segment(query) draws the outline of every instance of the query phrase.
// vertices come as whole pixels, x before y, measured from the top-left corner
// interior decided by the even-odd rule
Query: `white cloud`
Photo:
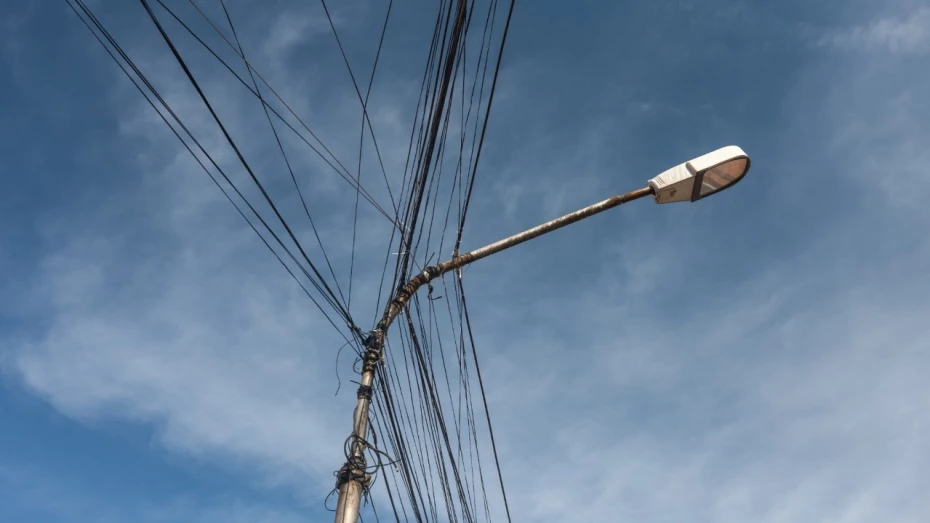
[[[338,459],[338,445],[328,444],[342,437],[333,403],[312,401],[332,394],[332,362],[339,342],[328,334],[329,326],[308,316],[306,299],[292,291],[292,283],[274,274],[262,279],[246,266],[229,264],[228,260],[248,256],[255,244],[234,239],[185,245],[176,255],[151,259],[140,267],[125,269],[125,250],[113,242],[78,238],[55,250],[42,272],[55,320],[40,340],[20,347],[16,365],[26,385],[44,396],[65,413],[81,419],[122,416],[158,424],[162,442],[172,448],[200,455],[217,453],[237,461],[253,462],[270,474],[322,480],[327,475],[322,463]],[[95,267],[88,277],[86,267]]]
[[[867,194],[879,194],[896,206],[922,214],[921,196],[930,188],[926,174],[930,155],[923,144],[930,140],[930,129],[922,116],[930,107],[923,93],[930,89],[930,74],[921,66],[930,47],[930,8],[923,7],[893,15],[882,15],[869,25],[834,31],[820,42],[847,51],[840,54],[817,55],[801,73],[795,84],[794,100],[788,107],[799,114],[793,123],[798,133],[808,136],[823,154],[833,157],[826,172],[811,173],[810,179],[825,182],[837,174],[843,175],[833,181],[841,188],[851,180]],[[808,112],[801,112],[802,104],[808,104]],[[819,100],[816,104],[809,104],[810,99]]]
[[[278,15],[272,28],[269,32],[269,36],[262,45],[262,51],[267,57],[279,60],[288,52],[292,51],[296,45],[305,43],[314,38],[325,35],[331,38],[329,22],[323,16],[322,9],[313,9],[306,12],[285,12]],[[337,28],[340,24],[337,16],[333,21]]]
[[[845,50],[883,51],[895,54],[925,54],[930,52],[930,7],[920,7],[902,16],[884,16],[873,21],[868,24],[834,30],[820,38],[820,44],[834,47]]]

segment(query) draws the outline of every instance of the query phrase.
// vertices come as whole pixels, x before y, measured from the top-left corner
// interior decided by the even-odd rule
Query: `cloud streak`
[[[883,16],[864,25],[835,30],[821,38],[820,43],[849,51],[888,52],[895,54],[927,54],[930,50],[930,8],[922,7],[908,13]]]

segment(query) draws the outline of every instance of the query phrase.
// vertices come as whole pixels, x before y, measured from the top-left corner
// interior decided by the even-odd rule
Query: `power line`
[[[179,118],[159,93],[82,0],[76,0],[74,5],[68,0],[64,0],[99,43],[178,139],[257,235],[320,311],[331,325],[349,342],[340,329],[273,248],[204,164],[166,117],[157,107],[132,75],[114,54],[115,50],[156,99],[232,188],[266,229],[297,265],[303,269],[287,248],[230,179]],[[100,33],[99,36],[87,20],[91,21]],[[113,48],[112,51],[100,36],[101,34]],[[83,11],[87,19],[79,13],[75,5]]]
[[[146,10],[150,18],[169,47],[172,53],[223,134],[226,140],[249,175],[262,194],[264,198],[281,224],[312,270],[332,300],[332,304],[343,317],[352,330],[354,326],[351,316],[344,306],[338,302],[335,294],[311,261],[284,218],[244,157],[212,106],[195,78],[172,41],[153,12],[147,0],[139,0]]]
[[[477,150],[466,195],[455,248],[457,253],[461,240],[461,236],[471,197],[478,164],[483,146],[488,124],[490,112],[502,62],[503,50],[509,30],[515,5],[515,1],[511,0],[506,21],[493,78],[484,120]]]
[[[377,366],[370,435],[356,434],[347,441],[366,450],[374,480],[363,493],[375,520],[381,516],[368,490],[382,477],[395,520],[491,521],[491,512],[483,468],[489,443],[508,521],[510,513],[461,275],[451,289],[443,277],[440,297],[431,287],[426,297],[413,296],[402,314],[406,325],[396,330],[393,344],[385,340],[390,357]],[[421,258],[425,266],[443,248],[450,228],[451,207],[458,198],[455,251],[460,242],[487,127],[514,2],[510,3],[489,91],[485,94],[485,83],[494,46],[498,1],[490,0],[483,32],[470,39],[477,0],[451,0],[440,3],[417,103],[399,201],[395,201],[382,163],[382,170],[394,210],[390,248],[399,237],[392,285],[404,284]],[[375,140],[367,109],[393,4],[389,2],[366,91],[362,94],[331,18],[330,24],[363,109],[355,179],[333,155],[325,156],[268,103],[258,79],[274,92],[249,62],[224,0],[220,2],[235,44],[192,2],[247,67],[251,86],[160,0],[156,0],[259,100],[332,277],[335,290],[328,285],[253,172],[146,0],[140,0],[165,42],[255,184],[304,258],[302,262],[257,212],[124,53],[119,52],[178,125],[221,174],[326,302],[349,325],[354,339],[348,339],[251,219],[219,182],[171,122],[76,9],[68,3],[256,233],[346,341],[358,351],[362,336],[348,312],[351,304],[359,202],[367,194],[360,182],[366,128]],[[340,174],[347,176],[356,192],[348,293],[344,295],[318,232],[271,114],[276,116]],[[477,380],[489,432],[479,436],[474,380]],[[391,250],[386,255],[379,294],[383,289]],[[469,49],[470,44],[481,45],[475,55]],[[441,311],[440,299],[446,299],[446,312]],[[459,131],[456,144],[446,142]]]
[[[379,61],[394,1],[390,0],[385,17],[366,92],[362,105],[363,113],[359,141],[359,145],[357,179],[359,188],[362,166],[362,156],[364,140],[365,123],[367,118],[367,107]],[[353,219],[352,244],[350,263],[349,288],[349,304],[351,306],[352,286],[354,271],[355,252],[358,217],[359,191],[357,191],[356,196]],[[378,159],[385,177],[386,184],[396,216],[397,209],[384,168],[383,163],[379,154]]]
[[[281,96],[256,68],[239,51],[216,24],[193,0],[188,0],[202,17],[231,49],[239,56],[251,71],[297,121],[301,126],[319,145],[329,156],[329,158],[318,149],[274,108],[263,99],[262,104],[329,166],[345,181],[361,193],[370,204],[395,227],[397,227],[396,210],[395,217],[391,217],[366,189],[352,179],[350,172],[338,159],[326,145],[306,123]],[[223,59],[172,10],[160,0],[156,0],[189,34],[230,72],[244,86],[254,95],[261,99],[256,91],[237,73]]]
[[[472,329],[463,287],[460,279],[457,279],[465,318],[465,324],[467,328],[471,350],[478,380],[483,405],[485,412],[495,463],[508,521],[511,521],[511,516],[499,460],[486,394],[478,360]]]
[[[325,249],[302,192],[297,181],[295,174],[270,115],[268,107],[261,95],[259,87],[251,68],[246,65],[250,77],[253,83],[256,95],[261,103],[265,115],[300,200],[320,249],[340,296],[346,304],[346,310],[349,310],[349,303],[343,294],[329,258],[326,253]],[[245,54],[226,6],[225,0],[221,0],[221,5],[228,22],[241,57],[246,64]],[[350,281],[350,297],[351,295],[351,279]]]
[[[362,108],[363,119],[367,123],[375,150],[389,194],[391,190],[375,135],[367,110],[367,96],[363,99],[361,92],[334,23],[325,0],[320,0],[343,60]],[[380,49],[387,26],[387,16],[382,31],[382,37],[379,43],[379,47],[378,58],[380,55]],[[391,194],[392,205],[394,202],[393,195]],[[388,17],[390,13],[390,7],[389,5]],[[375,68],[377,64],[377,58],[376,56]],[[397,209],[395,205],[395,214],[397,213]]]

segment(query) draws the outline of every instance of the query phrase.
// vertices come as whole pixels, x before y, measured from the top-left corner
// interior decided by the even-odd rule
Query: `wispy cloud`
[[[833,30],[820,38],[820,44],[830,46],[849,51],[862,50],[876,52],[889,52],[895,54],[927,54],[930,50],[930,8],[923,5],[909,12],[885,15],[873,20],[867,24]]]
[[[919,212],[920,205],[918,196],[927,189],[926,165],[930,158],[923,144],[930,138],[930,130],[920,115],[930,109],[930,102],[921,94],[930,88],[930,75],[921,65],[930,46],[930,9],[920,6],[916,8],[884,9],[873,15],[873,22],[858,26],[831,30],[820,41],[835,52],[817,56],[804,71],[796,87],[798,95],[819,97],[822,103],[804,120],[824,138],[816,144],[834,156],[833,169],[855,179],[866,195],[878,191],[897,205]]]

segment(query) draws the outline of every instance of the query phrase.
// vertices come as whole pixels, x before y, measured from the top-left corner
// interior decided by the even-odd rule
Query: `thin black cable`
[[[431,187],[427,191],[426,201],[425,199],[423,204],[428,207],[433,204],[434,208],[431,213],[433,217],[435,217],[435,200],[435,196],[429,196],[439,187],[435,184],[435,180],[432,182],[426,182],[426,179],[420,175],[419,179],[415,178],[414,179],[412,188],[419,186],[421,189],[425,187]],[[415,193],[413,193],[412,198],[408,200],[407,210],[407,214],[402,222],[406,226],[410,226],[407,224],[411,224],[410,218],[413,217],[416,212],[415,197]],[[423,169],[422,159],[426,156],[422,154],[425,149],[424,145],[430,140],[425,136],[421,134],[421,137],[419,142],[418,149],[421,153],[419,155],[418,165],[416,165],[414,169],[419,171],[422,175]],[[467,437],[470,443],[469,444],[470,448],[475,440],[473,437],[475,424],[473,422],[474,418],[470,408],[468,408],[466,417],[469,423],[468,435]],[[469,494],[463,494],[460,490],[459,495],[463,502],[464,506],[475,507],[475,497],[470,493],[475,491],[469,489]],[[438,99],[434,96],[432,106],[435,110],[443,107],[445,119],[443,118],[444,128],[443,137],[447,131],[445,131],[448,122],[448,110],[441,103],[437,104]],[[428,396],[432,395],[427,391],[431,388],[434,392],[432,394],[435,394],[435,390],[434,386],[429,385],[429,382],[433,380],[431,378],[427,378],[424,380],[419,380],[422,386],[427,388],[420,391],[426,395],[427,405],[429,404]],[[449,497],[449,492],[445,482],[446,481],[441,475],[439,478],[442,483],[443,490],[445,491],[447,508],[451,510],[454,503]],[[433,406],[428,410],[433,413],[427,416],[435,420],[434,415],[441,416],[441,409],[438,404]],[[432,435],[432,437],[437,437],[438,433],[433,429],[441,430],[438,425],[434,425],[434,422],[428,422],[427,425],[429,431]],[[409,241],[407,244],[407,249],[402,248],[398,250],[402,252],[406,251],[405,255],[410,259],[412,249],[409,248]],[[423,340],[423,351],[428,354],[431,351],[427,345],[433,342],[427,342],[427,340]],[[425,331],[422,321],[423,316],[417,316],[421,319],[416,320],[420,323],[420,328]],[[442,150],[441,142],[442,138],[441,137],[438,146],[437,154],[440,154]],[[461,431],[461,425],[457,422],[458,416],[457,414],[454,418],[458,427],[457,431]],[[436,167],[436,170],[431,172],[436,176],[440,176],[439,167]],[[429,332],[434,332],[436,326],[432,324],[432,319],[431,324],[429,328]],[[465,140],[461,139],[459,144],[460,154],[464,146],[460,143]],[[458,444],[457,449],[459,455],[463,454],[463,452]],[[475,64],[479,67],[478,71],[480,71],[480,67],[482,63],[481,59]],[[437,338],[435,342],[442,346],[441,338]],[[411,228],[403,231],[409,235],[413,227],[410,227]],[[447,379],[447,387],[451,387],[451,379]],[[467,381],[465,378],[461,378],[464,383],[464,387],[467,387]],[[429,365],[425,369],[426,372],[430,373],[433,372],[429,370]],[[445,227],[443,227],[443,232],[441,237],[444,238],[445,234]],[[462,119],[467,123],[469,119],[467,116]],[[398,271],[400,275],[404,275],[404,270]],[[427,244],[431,243],[427,234]],[[463,483],[463,481],[456,481],[457,485]],[[432,314],[431,318],[435,318],[435,313],[430,313]],[[428,334],[430,341],[432,338],[432,334]],[[435,218],[430,219],[430,223],[434,222]],[[437,346],[440,350],[440,356],[442,352],[441,347]],[[440,460],[437,456],[436,460],[437,464]],[[472,95],[471,99],[473,104],[474,97]],[[479,477],[483,475],[479,471]],[[483,54],[479,52],[479,57]],[[471,104],[469,104],[469,109],[471,109]],[[436,119],[433,119],[434,125]],[[480,469],[480,458],[479,460],[479,467]],[[482,42],[484,42],[484,38],[482,38]],[[486,492],[484,498],[486,499]],[[487,514],[487,507],[485,511]],[[434,95],[438,94],[434,92]],[[411,238],[408,235],[407,238]],[[472,513],[476,513],[473,510]],[[482,491],[484,492],[483,486]],[[486,63],[488,61],[483,61]],[[463,113],[465,112],[463,108]],[[469,462],[471,459],[469,457]],[[462,345],[464,346],[464,342]],[[468,396],[470,397],[470,393]],[[486,507],[486,500],[485,504]],[[463,92],[464,95],[464,89]],[[458,350],[457,353],[458,356]]]
[[[379,391],[384,403],[384,407],[391,432],[395,453],[402,458],[401,467],[402,475],[413,515],[419,521],[423,520],[422,509],[424,497],[414,462],[422,465],[421,452],[410,453],[410,445],[402,428],[405,418],[409,417],[410,406],[404,396],[402,387],[398,390],[401,407],[400,411],[394,393],[393,380],[401,381],[395,364],[391,358],[385,367],[378,367],[376,371],[380,378],[381,385]],[[389,375],[393,372],[394,377],[389,379]],[[411,431],[416,437],[417,431]],[[393,351],[388,343],[389,350]]]
[[[432,352],[427,346],[428,339],[424,338],[417,343],[414,335],[412,331],[410,336],[414,336],[414,346],[421,346],[422,350],[418,349],[418,353],[424,353],[429,364],[425,367],[421,357],[419,366],[424,377],[422,381],[427,384],[425,390],[427,405],[431,405],[434,418],[431,424],[435,424],[436,430],[447,433],[442,413],[441,402],[435,402],[438,398],[435,382],[435,372],[432,368]],[[473,520],[465,508],[468,504],[468,492],[463,493],[463,483],[465,483],[464,490],[470,491],[467,485],[467,481],[462,480],[459,476],[455,474],[455,481],[461,505],[465,511],[462,515],[468,520]],[[451,497],[452,493],[447,487],[445,478],[440,477],[445,494],[447,507],[454,508],[455,502]],[[448,445],[448,439],[443,436],[446,441],[446,451],[455,473],[454,459],[451,454]],[[418,313],[418,321],[421,331],[425,332],[422,313]],[[438,432],[434,432],[432,437],[439,438]],[[415,305],[414,309],[419,311],[419,305]],[[441,445],[440,440],[435,440],[437,445]],[[408,319],[408,327],[412,325]],[[454,517],[454,511],[450,517]],[[437,461],[442,458],[437,457]]]
[[[454,99],[456,95],[456,79],[465,68],[465,58],[468,40],[468,33],[470,29],[473,15],[474,0],[471,0],[471,5],[468,9],[456,55],[453,75],[450,83],[449,102],[444,111],[442,135],[439,140],[439,146],[437,154],[437,161],[434,165],[430,192],[427,201],[424,205],[428,208],[432,202],[431,216],[427,230],[426,241],[427,251],[432,244],[433,231],[436,220],[436,213],[439,208],[438,201],[443,168],[447,151],[446,143],[453,118],[454,108]],[[444,242],[446,233],[446,226],[444,224],[440,232],[439,250],[441,253]],[[419,250],[419,246],[422,239],[423,230],[422,228],[414,251]],[[464,83],[465,75],[462,75],[462,93],[461,97],[464,103]],[[451,210],[451,201],[446,213],[446,225]],[[454,192],[455,180],[458,176],[458,171],[451,184]],[[461,163],[461,149],[458,159]]]
[[[483,146],[488,124],[491,109],[499,75],[503,55],[503,51],[507,38],[515,5],[515,1],[511,0],[503,32],[500,48],[497,59],[487,106],[474,164],[466,194],[465,203],[457,237],[455,249],[458,250],[461,242],[462,231],[470,202],[477,168]]]
[[[410,461],[405,461],[405,469],[407,474],[412,480],[416,487],[416,491],[410,490],[411,502],[416,506],[424,506],[419,512],[425,512],[427,506],[434,506],[430,489],[427,486],[425,496],[422,490],[421,483],[425,482],[427,476],[423,458],[426,454],[420,434],[421,423],[416,422],[416,409],[411,407],[411,403],[414,396],[410,373],[405,371],[407,390],[410,394],[410,399],[407,399],[403,386],[399,389],[401,404],[403,408],[398,414],[398,422],[405,426],[406,433],[412,433],[414,438],[413,444],[417,451],[411,454],[408,449],[403,451],[405,456],[414,458],[418,467],[413,467]],[[408,352],[402,336],[400,346],[406,369],[410,369],[407,357]],[[398,382],[402,381],[398,370],[392,358],[389,362]],[[398,436],[405,448],[411,447],[403,433],[399,431]],[[418,476],[416,468],[424,474],[422,479]],[[390,392],[390,388],[385,388],[386,392]]]
[[[484,474],[480,454],[480,448],[478,444],[477,425],[475,421],[471,389],[468,385],[468,381],[465,381],[466,387],[465,391],[467,410],[466,415],[469,427],[469,441],[475,441],[474,452],[474,457],[477,461],[478,475],[482,492],[482,498],[486,516],[490,519],[490,516],[487,493],[485,486]],[[454,285],[459,321],[461,327],[459,332],[461,339],[461,363],[464,373],[468,374],[468,359],[465,350],[466,345],[464,336],[465,330],[463,321],[464,319],[464,307],[462,302],[463,290],[462,285]]]
[[[339,307],[330,299],[319,285],[307,271],[305,268],[303,268],[294,256],[286,246],[282,243],[280,239],[274,231],[270,229],[270,228],[264,220],[258,213],[255,209],[251,207],[251,204],[248,204],[247,199],[246,201],[250,208],[256,215],[262,223],[269,231],[272,235],[285,250],[289,255],[294,262],[299,266],[300,266],[302,271],[305,275],[311,282],[314,286],[323,296],[323,298],[335,308]],[[172,11],[159,0],[160,5],[164,8],[178,21],[198,40],[201,44],[206,45],[196,34],[191,31],[189,27],[186,26],[183,21],[178,18]],[[231,69],[227,63],[220,58],[207,46],[207,49],[216,57],[220,60],[222,64],[234,74],[240,81],[244,85],[251,91],[251,88]],[[269,107],[273,112],[275,110],[266,104],[265,103],[265,107]],[[237,188],[237,192],[245,201],[245,197],[240,194]],[[259,99],[263,101],[257,93],[253,92]],[[235,188],[234,184],[226,178],[228,182]],[[173,115],[177,121],[178,120],[180,124],[180,121],[176,115]],[[213,161],[215,167],[219,168],[217,164]],[[356,329],[353,329],[353,332],[357,334]],[[186,131],[190,136],[191,135],[190,131]],[[170,112],[171,108],[166,106]],[[148,86],[153,89],[155,89],[150,85]],[[202,151],[204,149],[201,147]],[[221,172],[222,174],[222,169]],[[225,179],[225,174],[224,177]],[[183,128],[183,124],[182,125]]]
[[[418,360],[421,376],[426,387],[427,404],[432,408],[438,425],[448,460],[450,464],[456,482],[459,495],[462,499],[466,499],[462,486],[459,471],[454,458],[448,433],[442,414],[435,385],[427,370],[425,355],[415,333],[415,329],[408,309],[405,315]],[[466,509],[465,517],[470,520],[470,515]]]
[[[375,412],[374,416],[375,422],[372,424],[374,428],[372,432],[375,445],[379,444],[378,433],[385,435],[384,427],[382,427],[383,411],[379,402],[375,401]],[[394,476],[393,472],[397,468],[391,467],[388,473],[383,474],[385,478],[384,482],[390,504],[395,517],[395,520],[399,522],[400,518],[394,498],[390,485],[392,476]],[[404,521],[408,520],[405,508],[401,503],[401,510],[404,514]],[[388,440],[388,443],[394,446],[390,439],[389,433],[388,436],[382,439]],[[400,459],[404,459],[401,455]]]
[[[430,68],[435,52],[440,30],[440,23],[442,19],[443,9],[442,4],[440,3],[425,67],[416,106],[405,162],[404,172],[401,184],[401,193],[406,192],[407,181],[410,170],[410,163],[413,156],[413,148],[421,106],[425,108],[424,101],[425,97],[424,93],[428,82]],[[386,251],[376,304],[376,308],[373,321],[377,322],[381,309],[381,300],[387,273],[387,268],[390,258],[395,236],[393,229],[392,234]],[[401,221],[400,231],[401,235],[397,245],[398,254],[403,251],[403,240],[406,230],[405,221]],[[391,281],[392,285],[397,279],[398,268],[395,264],[394,274]],[[393,297],[394,288],[390,288],[390,296]],[[400,200],[400,207],[405,207],[404,201]],[[398,220],[401,217],[398,212]]]
[[[264,187],[251,168],[213,108],[202,89],[152,10],[147,0],[140,1],[174,56],[222,132],[228,143],[262,194],[276,216],[312,270],[335,303],[337,310],[350,327],[354,326],[351,316],[342,304],[338,303],[336,294],[329,287],[304,250],[302,246],[268,194]]]
[[[400,266],[400,280],[398,286],[407,279],[409,263],[411,257],[412,243],[426,187],[426,181],[430,168],[437,141],[439,128],[441,121],[442,110],[446,103],[449,86],[454,70],[454,56],[464,27],[465,3],[460,0],[453,27],[442,73],[440,88],[438,89],[424,151],[421,157],[420,183],[414,185],[416,194],[411,200],[412,215],[410,219],[404,222],[411,228],[407,233],[404,243],[407,252],[398,262]]]
[[[389,215],[364,187],[358,186],[351,176],[350,172],[326,145],[249,61],[239,53],[235,46],[215,23],[193,0],[188,0],[202,17],[234,52],[242,58],[245,64],[297,121],[332,159],[328,158],[321,152],[273,107],[263,101],[264,105],[302,141],[341,177],[355,189],[359,190],[369,203],[397,228],[396,208],[394,219]],[[189,33],[254,95],[258,94],[231,67],[178,16],[160,0],[155,0]]]
[[[108,32],[97,22],[98,26],[108,39],[134,71],[159,100],[159,101],[185,132],[206,156],[223,177],[232,187],[266,229],[284,250],[322,296],[331,306],[335,306],[306,269],[300,263],[293,254],[270,227],[264,219],[245,197],[219,166],[200,144],[189,130],[160,95],[154,87]]]
[[[325,281],[317,282],[301,264],[290,250],[264,219],[232,182],[225,173],[193,136],[180,119],[161,97],[143,74],[107,32],[106,35],[113,45],[117,47],[122,56],[159,100],[166,109],[207,157],[224,178],[234,189],[239,197],[243,199],[252,212],[293,261],[330,306],[339,311],[339,304],[332,297],[331,289],[328,294],[320,287],[321,282],[325,287]],[[358,342],[359,336],[359,331],[356,327],[351,329]],[[351,322],[346,323],[352,328]],[[102,30],[107,31],[100,26]]]
[[[413,381],[417,381],[417,390],[420,390],[418,380],[419,376],[414,374],[410,371],[412,362],[407,359],[410,352],[408,340],[409,335],[406,331],[401,330],[400,346],[405,370],[404,375],[409,399],[403,399],[404,409],[401,413],[403,422],[408,432],[413,434],[416,448],[415,456],[419,470],[423,475],[421,480],[414,469],[409,471],[418,483],[422,483],[425,490],[425,494],[419,492],[420,502],[423,506],[423,513],[428,509],[436,520],[436,504],[433,490],[427,480],[431,480],[432,474],[429,460],[424,458],[429,456],[428,442],[423,431],[426,424],[423,415],[423,403],[421,402],[418,410],[412,403],[415,397]],[[399,374],[395,366],[394,371]]]
[[[336,396],[341,388],[341,379],[339,373],[339,358],[343,349],[347,346],[352,342],[348,341],[338,349],[335,360],[335,373],[337,380],[337,388],[334,394]],[[360,351],[355,351],[360,355]]]
[[[493,36],[493,29],[497,16],[497,0],[493,0],[493,8],[489,10],[489,20],[485,20],[486,32],[482,39],[482,49],[487,48],[483,57],[483,69],[481,77],[480,87],[477,81],[472,85],[472,97],[474,97],[476,86],[478,90],[479,112],[482,99],[483,100],[488,67],[490,60],[490,53],[491,49],[490,42]],[[477,120],[472,136],[471,149],[467,171],[470,185],[473,181],[477,166],[476,158],[478,131]],[[467,203],[462,199],[459,208],[459,236],[464,227],[465,209]],[[460,238],[457,237],[456,247],[453,252],[458,252]],[[485,114],[485,121],[488,117],[489,113],[486,109]],[[481,59],[479,59],[479,69],[481,66]],[[503,47],[501,47],[499,52],[503,52]],[[487,42],[483,39],[486,34]]]
[[[495,440],[482,376],[478,359],[466,300],[464,290],[461,279],[456,279],[460,290],[466,326],[472,351],[473,360],[477,376],[488,427],[494,460],[498,476],[504,504],[508,520],[511,521],[511,517],[502,474]]]
[[[262,96],[257,82],[251,68],[246,65],[247,70],[255,88],[256,95],[261,103],[265,115],[293,183],[311,227],[325,261],[333,278],[334,283],[341,298],[347,303],[346,310],[350,307],[343,294],[329,258],[308,208],[306,201],[300,188],[290,161],[275,127],[267,105]],[[229,25],[241,57],[246,62],[244,51],[224,0],[220,0],[223,11]],[[350,282],[350,297],[351,295],[351,280]],[[356,208],[358,203],[357,199]]]
[[[402,464],[398,469],[401,480],[398,484],[399,486],[402,481],[404,490],[406,490],[408,498],[406,502],[399,496],[396,503],[400,505],[401,510],[404,514],[405,520],[408,517],[406,507],[409,502],[413,517],[418,521],[422,521],[423,519],[420,513],[420,504],[417,500],[418,492],[422,496],[420,490],[416,484],[416,480],[411,475],[411,468],[409,464]],[[394,408],[391,404],[390,400],[390,396],[382,400],[385,405],[383,408],[379,402],[377,409],[387,411],[386,417],[388,426],[387,433],[393,447],[397,449],[403,449],[404,445],[403,438],[400,434],[400,430],[396,417],[396,413],[393,413]]]
[[[456,166],[455,175],[449,197],[444,226],[444,233],[439,246],[439,251],[443,252],[445,237],[445,229],[448,225],[451,214],[453,200],[458,196],[458,221],[461,222],[463,201],[463,190],[462,185],[464,178],[463,173],[467,128],[474,107],[476,88],[478,84],[478,77],[482,67],[482,61],[485,64],[481,80],[481,93],[478,98],[482,98],[484,82],[487,74],[487,60],[490,49],[489,41],[493,32],[493,26],[497,8],[497,0],[493,0],[489,7],[481,38],[481,46],[477,53],[478,58],[475,65],[475,74],[469,97],[467,113],[465,107],[465,74],[462,78],[461,117],[461,125],[459,145],[459,156]],[[466,48],[463,46],[462,55],[463,69],[467,69],[466,60]],[[471,149],[474,153],[475,143],[475,137],[477,133],[477,117],[476,120]],[[452,256],[458,255],[457,249],[453,249]],[[485,46],[489,51],[485,54]]]
[[[433,36],[421,85],[420,94],[405,165],[404,183],[401,187],[406,188],[408,177],[410,181],[409,195],[405,205],[406,209],[402,222],[404,226],[397,250],[405,256],[408,249],[407,238],[412,233],[413,225],[411,219],[416,191],[422,159],[421,151],[425,142],[428,125],[428,119],[435,104],[436,91],[433,86],[434,76],[430,74],[441,53],[440,42],[444,42],[450,21],[451,5],[450,1],[450,10],[447,14],[441,4],[434,28]],[[403,258],[398,258],[393,277],[394,285],[401,285],[404,278],[402,272],[406,270],[406,263],[402,263]]]
[[[347,342],[349,341],[322,307],[303,285],[296,276],[225,190],[168,120],[118,59],[69,0],[64,0],[75,13],[127,77],[188,151],[235,208],[247,223],[317,307],[327,320]],[[135,73],[194,143],[246,204],[253,213],[296,263],[296,259],[281,242],[256,211],[210,155],[187,128],[148,80],[86,5],[80,0],[75,0],[75,4],[80,8]]]
[[[441,407],[435,407],[428,409],[432,414],[428,417],[435,419],[434,416],[437,415],[441,415]],[[420,316],[417,320],[420,324],[421,331],[424,328],[423,323],[422,316]],[[453,508],[454,502],[452,503],[447,503],[447,509],[451,510]],[[429,377],[424,385],[429,388],[429,383],[433,380]],[[424,346],[423,351],[428,354],[430,351],[429,347]],[[433,437],[436,437],[436,433],[432,427],[429,431],[433,433]],[[430,426],[438,429],[438,426],[434,425],[431,422]],[[437,339],[436,343],[441,344],[441,340]],[[435,385],[433,385],[433,394],[435,394]],[[422,391],[429,396],[430,393],[426,391]],[[429,372],[429,366],[425,369]],[[430,329],[432,330],[433,327],[431,323]],[[432,345],[432,342],[428,343]],[[461,497],[461,491],[460,494]],[[509,508],[508,511],[509,514]],[[196,159],[196,154],[195,157]],[[430,316],[433,317],[435,316]],[[474,351],[474,346],[473,349]],[[428,406],[428,401],[427,404]]]
[[[461,441],[462,426],[460,416],[456,416],[455,405],[452,390],[452,381],[450,377],[440,328],[434,300],[430,300],[428,304],[430,310],[429,315],[431,323],[431,335],[435,326],[436,338],[436,343],[438,347],[439,356],[448,395],[449,403],[453,410],[453,414],[452,418],[458,445],[458,456],[461,463],[464,457]],[[460,389],[467,386],[467,381],[460,372],[458,385]],[[453,333],[453,344],[456,348],[456,353],[458,353],[458,348],[454,341],[455,340],[454,323],[450,322]],[[471,499],[471,490],[466,488],[469,499]],[[473,480],[464,482],[467,488]],[[450,321],[451,319],[451,308],[450,306]]]
[[[359,87],[342,44],[325,0],[320,0],[340,52],[349,74],[359,101],[362,105],[363,117],[367,123],[369,128],[372,141],[389,192],[390,194],[390,187],[381,157],[380,149],[377,143],[374,130],[367,111],[367,103],[363,98]],[[393,204],[393,195],[391,198]]]
[[[377,68],[379,62],[384,41],[393,4],[393,0],[390,0],[388,6],[378,45],[363,104],[363,113],[359,141],[359,146],[357,179],[359,186],[362,166],[362,156],[364,140],[365,122],[365,116]],[[351,307],[352,288],[354,269],[356,238],[358,218],[358,208],[360,191],[356,191],[356,196],[353,219],[352,246],[351,251],[348,295],[349,293],[348,306]],[[385,171],[385,181],[387,185],[390,197],[396,214],[397,210],[393,195],[390,191],[390,186],[387,180]]]

